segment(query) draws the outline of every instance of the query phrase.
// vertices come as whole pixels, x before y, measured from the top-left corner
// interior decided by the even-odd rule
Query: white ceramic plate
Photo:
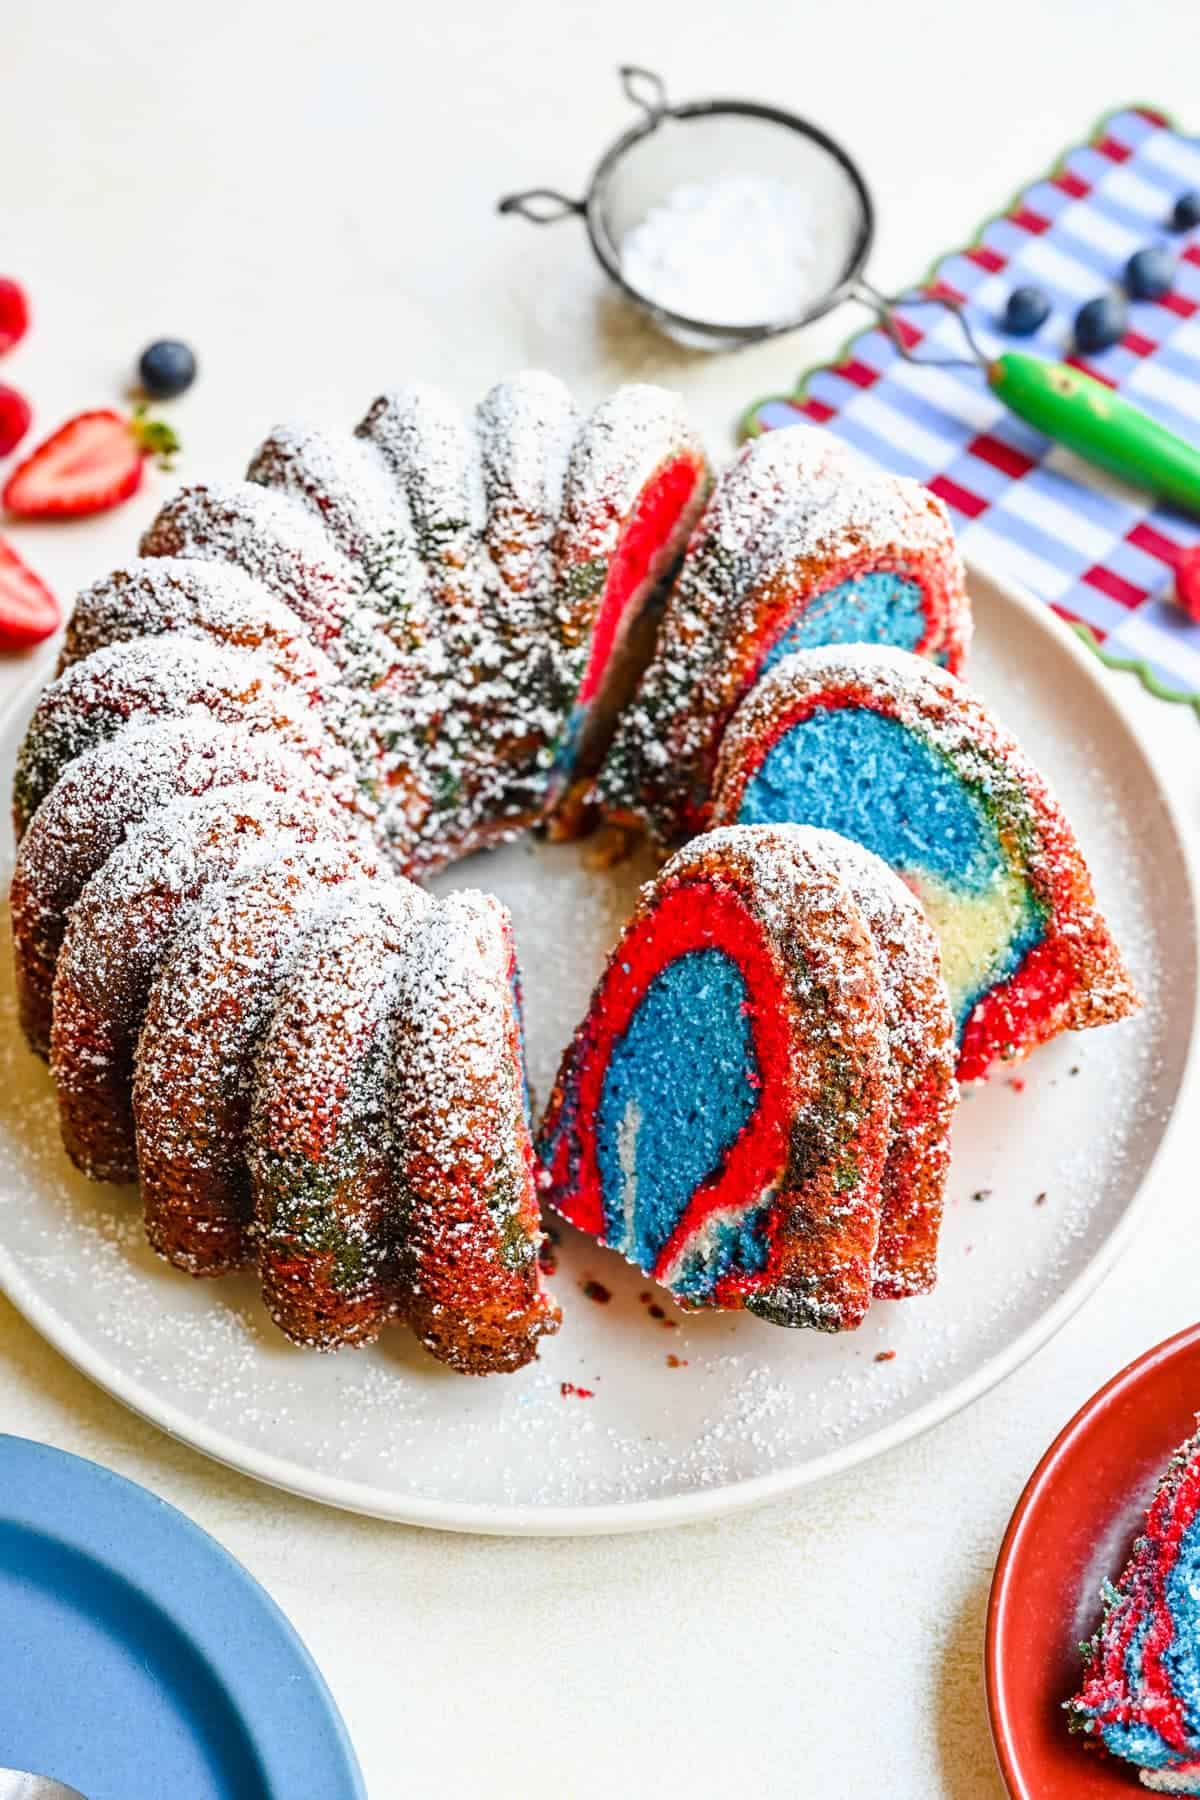
[[[860,1332],[839,1337],[788,1332],[745,1317],[654,1318],[648,1284],[618,1258],[564,1230],[555,1282],[567,1319],[536,1365],[513,1376],[470,1381],[437,1367],[399,1330],[373,1349],[323,1358],[292,1348],[272,1328],[248,1278],[197,1284],[160,1263],[143,1244],[135,1192],[94,1187],[74,1173],[60,1149],[48,1075],[19,1039],[13,1015],[7,946],[0,952],[0,1281],[15,1306],[82,1371],[165,1430],[244,1472],[327,1503],[409,1522],[455,1529],[563,1534],[636,1529],[714,1516],[766,1500],[864,1460],[925,1429],[1003,1378],[1065,1322],[1109,1264],[1135,1224],[1139,1194],[1178,1101],[1197,1016],[1196,900],[1180,829],[1149,765],[1086,652],[1034,602],[976,576],[977,637],[970,677],[1050,776],[1080,835],[1106,909],[1148,1004],[1136,1020],[1046,1047],[1016,1076],[967,1095],[959,1114],[938,1291],[926,1300],[876,1305]],[[441,884],[489,886],[513,908],[524,971],[532,1083],[543,1096],[645,867],[589,874],[577,850],[521,844],[474,860]],[[0,731],[3,791],[32,694]],[[611,1293],[606,1303],[584,1297],[589,1278]]]

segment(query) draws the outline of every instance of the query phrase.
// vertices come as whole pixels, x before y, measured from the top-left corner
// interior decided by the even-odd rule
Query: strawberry
[[[32,413],[28,402],[22,394],[12,387],[0,383],[0,458],[8,455],[24,437],[31,421]]]
[[[77,517],[108,510],[131,496],[140,485],[145,458],[154,454],[162,467],[170,467],[170,457],[179,448],[173,432],[166,424],[148,419],[139,408],[130,419],[110,409],[79,413],[35,449],[11,474],[0,496],[4,506],[13,515],[36,518]]]
[[[1178,605],[1192,621],[1200,624],[1200,543],[1182,552],[1176,567],[1174,597]]]
[[[0,277],[0,355],[16,345],[23,337],[28,329],[30,318],[28,302],[22,288],[12,279]]]
[[[60,623],[61,614],[56,598],[40,579],[22,560],[12,546],[0,536],[0,649],[20,649],[36,644],[52,634]]]

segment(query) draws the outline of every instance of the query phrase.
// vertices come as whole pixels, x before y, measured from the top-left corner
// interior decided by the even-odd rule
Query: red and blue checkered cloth
[[[1020,581],[1070,622],[1086,629],[1106,662],[1136,667],[1153,691],[1200,705],[1200,628],[1168,600],[1179,552],[1200,541],[1200,522],[1162,507],[1048,440],[1001,406],[979,371],[917,367],[904,361],[881,328],[858,335],[838,363],[810,372],[797,393],[761,400],[745,416],[749,433],[818,420],[878,463],[927,483],[951,508],[966,557]],[[1112,387],[1185,438],[1200,442],[1200,230],[1175,235],[1165,225],[1176,196],[1200,185],[1200,139],[1183,137],[1161,114],[1135,107],[1108,116],[1091,141],[1069,152],[1050,175],[1027,189],[1006,214],[991,221],[973,245],[942,260],[924,289],[965,301],[975,333],[990,354],[1014,345],[994,328],[1011,288],[1032,282],[1048,293],[1054,312],[1030,344],[1050,357],[1064,357],[1078,305],[1116,283],[1131,252],[1164,241],[1180,258],[1175,286],[1160,302],[1130,302],[1130,328],[1121,344],[1091,359],[1066,358]],[[900,329],[919,354],[964,354],[960,329],[951,315],[932,308],[899,307]]]

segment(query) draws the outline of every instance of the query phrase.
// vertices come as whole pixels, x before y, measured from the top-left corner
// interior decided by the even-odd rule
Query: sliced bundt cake
[[[674,396],[630,385],[582,417],[552,377],[525,373],[497,385],[472,416],[419,384],[381,395],[353,433],[278,426],[254,454],[245,481],[186,487],[161,510],[135,560],[83,594],[19,754],[13,808],[20,846],[12,894],[21,1024],[52,1066],[69,1153],[97,1178],[141,1180],[150,1242],[193,1275],[257,1263],[270,1310],[289,1336],[322,1347],[369,1340],[390,1318],[406,1319],[434,1356],[469,1373],[520,1367],[559,1317],[539,1283],[534,1171],[513,942],[503,909],[478,895],[431,903],[408,881],[539,821],[574,830],[597,769],[610,814],[648,820],[666,843],[717,817],[733,827],[686,849],[643,899],[566,1062],[542,1136],[543,1178],[561,1209],[696,1305],[743,1305],[786,1324],[855,1325],[873,1296],[921,1293],[933,1282],[951,1095],[948,1015],[933,937],[907,891],[868,854],[874,845],[920,893],[938,930],[968,1074],[1065,1024],[1118,1016],[1133,1003],[1066,825],[997,736],[1001,825],[979,823],[957,685],[924,662],[837,651],[828,679],[941,755],[973,829],[908,861],[857,824],[853,741],[822,808],[808,809],[791,743],[809,712],[834,702],[797,687],[814,639],[880,639],[956,667],[969,629],[962,575],[943,509],[915,486],[870,471],[830,436],[790,430],[751,448],[709,493],[707,464]],[[882,819],[909,763],[875,759]],[[839,828],[869,848],[763,823],[779,817]],[[883,671],[910,664],[927,672],[891,698]]]
[[[707,833],[679,852],[641,896],[563,1063],[538,1139],[546,1198],[573,1223],[624,1254],[687,1306],[746,1308],[778,1324],[838,1330],[859,1324],[875,1291],[910,1292],[930,1284],[945,1171],[952,1075],[945,1049],[950,1030],[927,926],[873,860],[803,829],[740,828]],[[900,1011],[904,1003],[919,1006],[931,1049],[917,1064]],[[914,1165],[902,1154],[901,1138],[915,1130],[923,1146]],[[893,1214],[882,1267],[877,1261],[885,1202]],[[915,973],[884,973],[883,963],[908,957]],[[856,895],[877,887],[862,907]]]
[[[632,702],[623,716],[598,788],[607,816],[620,823],[648,823],[661,843],[676,844],[708,823],[713,775],[722,733],[734,709],[756,680],[788,651],[818,643],[874,641],[893,644],[958,668],[971,630],[963,570],[946,507],[922,486],[873,469],[829,434],[799,426],[758,439],[720,476],[667,602],[657,644]]]
[[[1165,1793],[1200,1796],[1200,1434],[1179,1447],[1162,1478],[1129,1561],[1115,1585],[1105,1585],[1103,1623],[1083,1649],[1086,1668],[1081,1690],[1066,1704],[1070,1727],[1098,1749],[1135,1767],[1144,1788]]]
[[[913,655],[881,646],[832,646],[787,656],[755,686],[731,723],[722,743],[712,814],[718,823],[801,823],[826,827],[866,845],[896,869],[918,895],[940,940],[943,972],[957,1021],[959,1079],[981,1079],[996,1059],[1013,1060],[1064,1029],[1081,1029],[1118,1020],[1136,1009],[1137,995],[1095,902],[1090,876],[1072,830],[1043,780],[1016,743],[961,681]]]
[[[471,420],[433,390],[414,386],[381,397],[352,435],[280,426],[255,453],[245,481],[186,488],[166,505],[141,542],[142,558],[84,593],[20,753],[13,803],[20,850],[12,900],[22,1024],[53,1070],[68,1150],[100,1179],[141,1178],[151,1243],[191,1273],[215,1273],[257,1257],[271,1307],[295,1337],[327,1344],[369,1337],[386,1316],[406,1314],[436,1356],[473,1371],[519,1366],[558,1317],[538,1284],[536,1211],[511,936],[503,914],[481,902],[434,908],[410,958],[402,946],[424,902],[375,870],[425,872],[546,814],[584,751],[598,757],[627,640],[681,550],[707,489],[707,467],[676,399],[653,388],[628,388],[581,420],[560,383],[529,374],[498,385]],[[331,1000],[312,1027],[307,1087],[286,1074],[302,1057],[305,1010],[318,986]],[[330,1109],[327,1143],[297,1106],[301,1092]],[[435,1065],[452,1108],[438,1123],[429,1110]],[[389,1109],[389,1133],[363,1135],[375,1099]],[[404,1031],[409,1063],[393,1072],[393,1045]]]

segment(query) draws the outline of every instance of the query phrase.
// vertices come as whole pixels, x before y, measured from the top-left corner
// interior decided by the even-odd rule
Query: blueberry
[[[149,396],[159,399],[169,398],[180,394],[190,387],[197,373],[197,364],[194,352],[185,344],[176,340],[165,339],[154,342],[145,349],[140,358],[138,368],[141,385]]]
[[[1112,292],[1098,296],[1081,307],[1075,318],[1075,345],[1080,352],[1093,353],[1106,349],[1120,341],[1127,328],[1127,307],[1124,297],[1118,293]]]
[[[1125,269],[1125,284],[1130,295],[1137,299],[1156,300],[1170,291],[1175,275],[1175,257],[1164,248],[1155,246],[1141,250],[1130,257]]]
[[[1177,197],[1172,212],[1170,222],[1174,230],[1181,231],[1191,230],[1200,224],[1200,190],[1191,190],[1183,193]]]
[[[1029,285],[1015,288],[1008,297],[1003,316],[1003,328],[1012,335],[1027,336],[1037,331],[1050,315],[1051,309],[1050,300],[1043,290],[1035,286]]]

